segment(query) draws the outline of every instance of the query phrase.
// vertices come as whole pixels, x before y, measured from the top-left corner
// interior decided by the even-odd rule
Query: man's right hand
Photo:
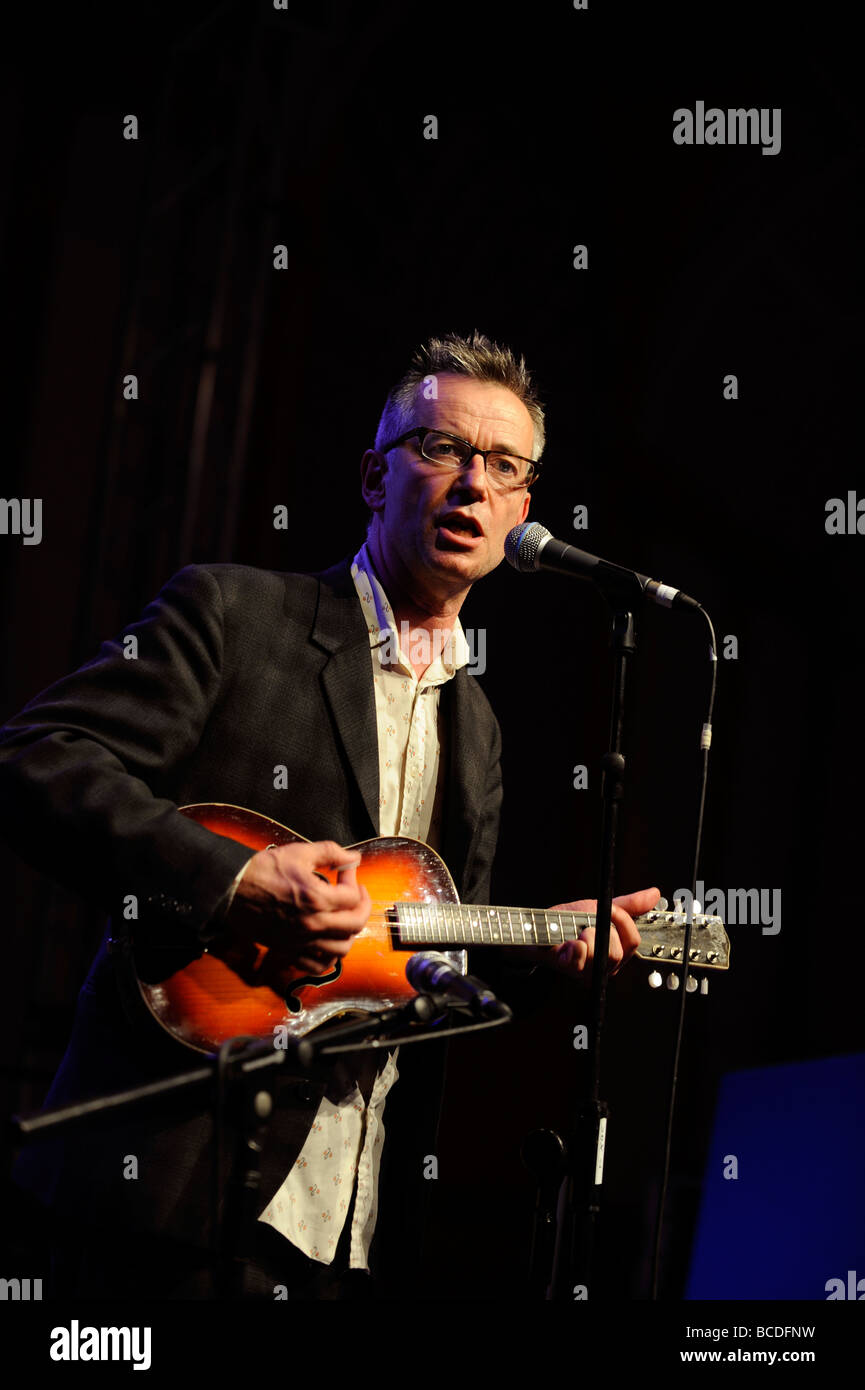
[[[316,976],[328,973],[348,952],[355,936],[361,931],[370,916],[371,902],[367,889],[356,881],[356,871],[361,859],[361,852],[346,850],[333,841],[292,843],[257,853],[249,861],[237,887],[233,902],[225,920],[225,936],[210,946],[210,952],[228,958],[232,952],[228,943],[239,939],[267,946],[267,974],[289,968]],[[318,876],[327,870],[337,870],[337,884],[333,884]]]

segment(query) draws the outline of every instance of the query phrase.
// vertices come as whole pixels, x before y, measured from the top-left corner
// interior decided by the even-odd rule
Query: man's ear
[[[529,490],[527,488],[524,500],[519,520],[517,524],[519,525],[523,523],[526,519],[529,509],[531,497]]]
[[[382,511],[385,499],[385,479],[388,465],[385,455],[374,449],[368,449],[363,456],[360,464],[362,492],[363,498],[368,508],[374,512]]]

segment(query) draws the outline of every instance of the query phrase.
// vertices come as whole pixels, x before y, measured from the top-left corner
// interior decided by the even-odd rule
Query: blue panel
[[[826,1282],[834,1277],[846,1281],[849,1270],[865,1281],[865,1053],[728,1074],[722,1079],[686,1295],[687,1299],[827,1299]],[[739,1177],[724,1178],[726,1156],[736,1157]]]

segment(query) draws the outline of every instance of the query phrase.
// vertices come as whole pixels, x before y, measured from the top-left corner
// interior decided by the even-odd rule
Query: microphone
[[[701,610],[701,604],[679,590],[631,570],[611,563],[557,539],[541,524],[527,522],[512,529],[505,540],[505,555],[510,564],[521,572],[531,572],[543,569],[590,580],[612,597],[623,599],[646,598],[662,606]]]
[[[413,988],[419,992],[444,992],[455,995],[471,1005],[473,1011],[485,1017],[509,1017],[511,1012],[508,1006],[497,999],[493,992],[480,980],[470,975],[462,975],[444,954],[436,951],[425,951],[412,954],[406,965],[406,977]]]

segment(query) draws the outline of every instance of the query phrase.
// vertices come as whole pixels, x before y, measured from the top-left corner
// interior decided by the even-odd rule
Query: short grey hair
[[[375,437],[375,448],[380,449],[389,440],[397,438],[412,427],[418,389],[429,377],[448,373],[503,385],[522,401],[530,415],[534,429],[533,459],[540,459],[545,443],[544,411],[523,357],[517,357],[509,348],[498,345],[475,330],[468,338],[449,333],[440,338],[432,337],[416,349],[406,372],[388,394]]]

